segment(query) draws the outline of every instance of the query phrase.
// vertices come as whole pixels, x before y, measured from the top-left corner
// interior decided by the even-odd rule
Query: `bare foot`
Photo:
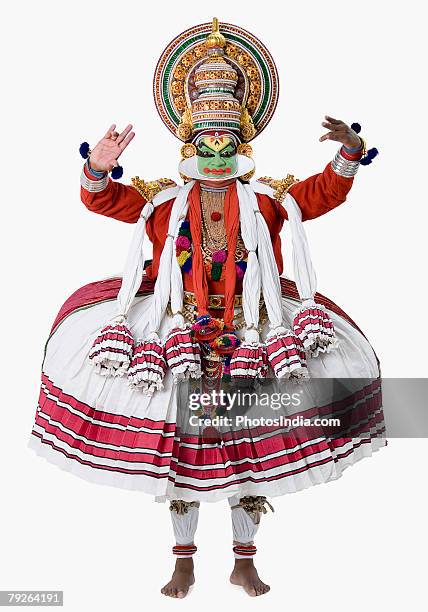
[[[235,559],[235,566],[230,577],[230,581],[232,584],[242,586],[248,595],[255,597],[266,593],[270,590],[270,586],[262,582],[258,575],[257,569],[255,567],[252,559]]]
[[[177,558],[175,568],[171,580],[161,589],[161,593],[167,596],[175,598],[183,598],[187,595],[190,586],[194,584],[195,580],[194,575],[194,567],[192,558]]]

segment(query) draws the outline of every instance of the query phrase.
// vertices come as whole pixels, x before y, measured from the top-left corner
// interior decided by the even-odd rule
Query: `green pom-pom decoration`
[[[212,280],[217,281],[219,281],[221,276],[223,264],[222,264],[218,262],[213,262],[211,268],[211,276]]]
[[[191,242],[192,240],[192,238],[190,230],[185,228],[183,229],[180,228],[179,232],[178,233],[179,236],[186,236]]]

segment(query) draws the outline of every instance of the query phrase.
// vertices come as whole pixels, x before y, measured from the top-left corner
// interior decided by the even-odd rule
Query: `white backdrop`
[[[163,126],[154,107],[151,91],[154,66],[165,45],[184,28],[212,19],[212,7],[203,2],[54,1],[13,2],[2,10],[2,215],[3,335],[0,560],[0,589],[65,589],[65,610],[139,610],[152,603],[162,610],[179,604],[190,610],[242,605],[332,610],[346,605],[347,611],[385,607],[421,607],[423,581],[421,552],[426,544],[424,505],[426,441],[392,441],[387,449],[349,470],[342,480],[275,501],[276,515],[264,519],[258,540],[261,573],[274,587],[267,597],[249,601],[226,582],[231,563],[229,512],[225,504],[202,508],[198,542],[197,586],[184,604],[175,603],[157,594],[171,569],[169,510],[140,494],[89,485],[37,459],[25,448],[36,406],[43,345],[57,310],[70,293],[85,283],[121,272],[133,227],[88,212],[79,201],[80,141],[95,143],[111,123],[135,125],[136,137],[121,159],[127,181],[136,174],[148,179],[166,176],[178,180],[179,143]],[[425,283],[427,202],[425,190],[426,150],[426,19],[424,2],[354,2],[254,3],[237,0],[214,8],[220,20],[235,23],[253,32],[267,45],[277,62],[281,83],[280,103],[273,121],[254,144],[257,174],[281,177],[290,172],[301,179],[321,170],[336,152],[336,143],[318,143],[324,113],[361,124],[368,143],[382,152],[371,166],[361,169],[347,203],[331,213],[306,224],[321,291],[342,306],[365,331],[381,360],[383,376],[426,376],[425,344],[415,336],[421,330],[427,298]]]

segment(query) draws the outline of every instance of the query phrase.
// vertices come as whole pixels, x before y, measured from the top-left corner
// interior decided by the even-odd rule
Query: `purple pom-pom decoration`
[[[87,159],[89,155],[90,149],[89,143],[85,142],[82,142],[79,148],[79,152],[82,158]]]
[[[181,230],[185,230],[190,229],[190,222],[188,220],[184,220],[181,224],[180,228]]]
[[[227,258],[227,253],[226,251],[222,249],[217,251],[212,254],[212,262],[215,263],[220,263],[222,264],[226,262]]]
[[[239,280],[242,280],[244,276],[244,271],[241,267],[236,264],[236,275]]]
[[[123,167],[119,166],[117,166],[113,168],[111,172],[111,178],[115,180],[119,179],[122,177],[123,173]]]
[[[360,133],[361,129],[361,125],[359,123],[355,122],[351,124],[351,129],[353,130],[358,134]]]

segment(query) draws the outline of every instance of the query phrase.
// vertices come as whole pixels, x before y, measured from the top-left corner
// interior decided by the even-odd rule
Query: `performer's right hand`
[[[119,165],[117,161],[124,150],[135,136],[135,132],[131,132],[132,125],[130,124],[119,134],[116,130],[116,124],[112,124],[104,136],[93,149],[89,158],[91,167],[96,171],[110,172],[115,167]]]

